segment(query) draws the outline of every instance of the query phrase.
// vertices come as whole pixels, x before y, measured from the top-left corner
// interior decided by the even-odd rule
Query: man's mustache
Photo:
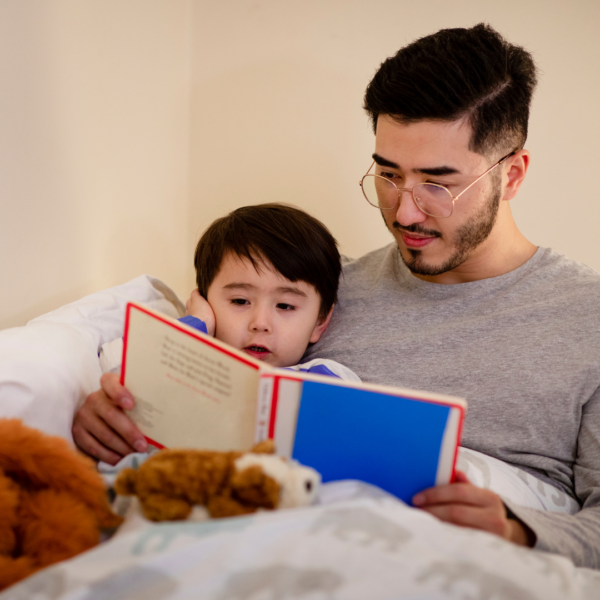
[[[442,234],[438,231],[430,229],[425,228],[418,224],[414,224],[407,226],[401,226],[398,221],[394,221],[392,225],[394,229],[395,229],[409,233],[413,233],[423,235],[435,237],[442,237]]]

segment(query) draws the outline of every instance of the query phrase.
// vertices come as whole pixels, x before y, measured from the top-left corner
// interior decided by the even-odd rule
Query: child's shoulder
[[[296,365],[288,368],[298,371],[314,374],[325,375],[337,377],[343,380],[361,382],[360,378],[351,370],[338,362],[328,359],[315,358],[305,363]]]

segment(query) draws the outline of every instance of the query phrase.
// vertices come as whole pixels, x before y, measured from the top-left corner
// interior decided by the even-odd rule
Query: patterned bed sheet
[[[304,509],[259,513],[251,516],[192,523],[145,524],[119,534],[89,552],[45,570],[1,593],[0,600],[167,600],[200,599],[229,600],[342,599],[373,600],[394,598],[507,600],[598,599],[600,590],[600,572],[575,567],[569,559],[515,546],[489,534],[445,524],[375,488],[351,481],[326,484],[320,505]]]

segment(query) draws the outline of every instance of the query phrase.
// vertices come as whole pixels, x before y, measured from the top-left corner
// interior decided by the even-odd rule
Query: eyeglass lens
[[[413,198],[420,209],[428,215],[438,217],[447,217],[451,215],[453,210],[453,200],[451,194],[446,188],[434,184],[422,183],[414,186],[413,191]],[[366,175],[362,181],[363,193],[370,204],[381,209],[395,209],[400,201],[398,189],[395,184],[383,177],[374,175]]]

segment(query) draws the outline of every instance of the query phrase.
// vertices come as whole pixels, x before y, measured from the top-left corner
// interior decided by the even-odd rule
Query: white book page
[[[259,384],[259,388],[256,415],[255,443],[261,442],[267,439],[269,435],[269,428],[271,415],[273,396],[274,381],[272,377],[261,377]]]
[[[132,305],[130,309],[124,369],[124,383],[134,396],[136,406],[129,414],[145,436],[167,447],[204,448],[218,450],[248,450],[254,444],[256,400],[260,370],[250,361],[245,361],[209,344],[210,337],[205,342],[200,334],[191,335],[184,326],[171,324],[167,318],[157,317]]]
[[[302,380],[281,378],[279,380],[277,404],[277,410],[275,418],[275,425],[274,438],[277,454],[287,458],[291,458],[294,446],[299,407],[303,384]]]
[[[444,485],[449,483],[453,472],[457,441],[461,419],[461,411],[457,408],[451,408],[448,418],[441,445],[437,472],[436,475],[436,485]]]

